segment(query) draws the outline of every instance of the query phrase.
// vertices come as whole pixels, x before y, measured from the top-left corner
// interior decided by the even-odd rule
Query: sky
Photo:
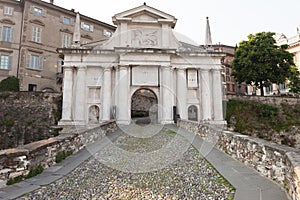
[[[128,0],[54,0],[55,5],[68,9],[75,9],[75,11],[87,16],[112,25],[112,16],[118,13],[142,5],[145,1],[147,5],[172,15],[177,18],[177,24],[173,30],[185,36],[199,45],[204,44],[205,38],[206,17],[209,17],[212,39],[213,44],[221,44],[233,46],[246,39],[248,35],[264,31],[269,31],[277,33],[282,33],[289,37],[296,36],[298,26],[300,30],[300,0],[219,0]]]

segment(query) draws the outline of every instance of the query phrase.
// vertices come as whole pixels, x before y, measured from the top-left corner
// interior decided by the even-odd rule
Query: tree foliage
[[[290,92],[297,94],[299,94],[300,92],[300,73],[297,68],[297,66],[296,68],[295,66],[291,68],[291,72],[289,77],[289,81],[290,81],[288,85],[289,89],[290,87]]]
[[[293,59],[293,54],[286,51],[289,46],[285,45],[277,46],[274,37],[275,33],[269,32],[261,32],[254,35],[250,34],[247,41],[242,41],[237,48],[235,52],[235,57],[233,61],[233,70],[232,74],[239,83],[245,82],[248,84],[252,84],[261,89],[261,95],[264,95],[263,91],[263,87],[268,87],[272,83],[284,83],[291,73],[291,68],[294,64]]]
[[[19,79],[15,77],[9,77],[5,79],[3,79],[0,83],[0,92],[3,91],[19,91]]]

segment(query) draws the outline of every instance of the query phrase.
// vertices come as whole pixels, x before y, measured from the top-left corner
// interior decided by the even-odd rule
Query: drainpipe
[[[21,55],[22,39],[23,34],[24,14],[25,0],[21,0],[20,3],[22,11],[21,20],[21,28],[19,42],[18,58],[17,69],[17,78],[19,78],[19,73],[20,65]]]

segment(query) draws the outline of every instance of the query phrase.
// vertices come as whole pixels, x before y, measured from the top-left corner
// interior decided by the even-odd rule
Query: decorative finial
[[[146,5],[146,2],[144,2],[144,5]]]

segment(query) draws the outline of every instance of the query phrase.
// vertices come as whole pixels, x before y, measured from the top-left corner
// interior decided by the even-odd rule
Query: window
[[[71,36],[69,35],[64,34],[62,40],[62,47],[64,48],[65,47],[69,47],[71,43]]]
[[[42,16],[43,14],[43,13],[42,9],[35,7],[33,9],[33,13],[37,15]]]
[[[34,26],[33,25],[32,40],[33,41],[39,43],[41,42],[41,28]]]
[[[103,31],[103,35],[106,37],[111,37],[112,35],[112,33],[111,32],[104,29]]]
[[[29,84],[28,87],[28,91],[37,91],[37,85],[35,84]]]
[[[13,38],[13,28],[8,26],[0,26],[0,41],[8,42],[12,42]]]
[[[43,58],[42,56],[34,55],[29,55],[28,63],[27,64],[27,68],[32,69],[38,70],[42,70],[43,66]]]
[[[4,15],[13,15],[13,8],[11,7],[6,7],[5,5],[4,10]]]
[[[0,69],[4,69],[6,70],[11,69],[12,61],[12,57],[7,55],[0,55]]]
[[[63,17],[62,21],[64,24],[71,25],[71,18],[65,17]]]
[[[84,30],[88,31],[93,32],[93,26],[88,24],[86,24],[83,22],[81,22],[81,28]]]

